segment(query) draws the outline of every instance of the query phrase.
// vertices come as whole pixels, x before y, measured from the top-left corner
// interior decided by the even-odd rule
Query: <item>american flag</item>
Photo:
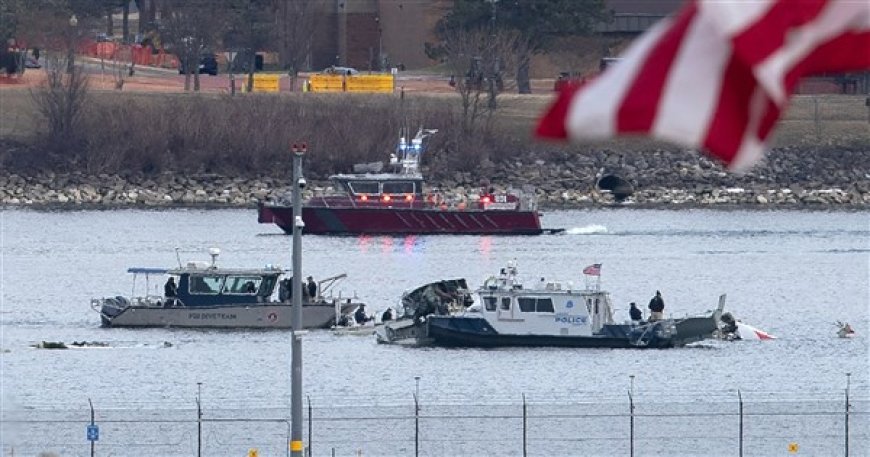
[[[587,266],[582,271],[584,275],[595,276],[600,276],[600,271],[602,264],[598,263]]]
[[[826,72],[843,72],[870,69],[870,0],[696,0],[690,2],[675,16],[659,22],[629,48],[621,61],[581,89],[574,87],[563,92],[538,123],[537,134],[542,137],[580,139],[604,139],[620,134],[644,134],[694,148],[705,149],[734,170],[743,170],[754,164],[764,153],[766,141],[801,76]]]

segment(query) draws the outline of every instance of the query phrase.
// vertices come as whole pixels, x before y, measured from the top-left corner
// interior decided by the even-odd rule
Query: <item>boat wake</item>
[[[608,233],[607,227],[597,224],[593,224],[580,227],[573,227],[566,230],[565,233],[571,235],[583,235],[600,234],[604,234]]]

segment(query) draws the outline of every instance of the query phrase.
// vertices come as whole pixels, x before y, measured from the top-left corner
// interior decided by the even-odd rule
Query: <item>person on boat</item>
[[[361,304],[357,309],[354,315],[355,322],[360,325],[364,324],[373,319],[366,315],[365,309],[365,305]]]
[[[650,301],[648,307],[650,309],[651,313],[649,320],[651,322],[660,320],[664,319],[663,312],[665,306],[660,291],[656,290],[656,294]]]
[[[253,281],[247,281],[244,287],[245,293],[255,293],[256,291],[256,287]]]
[[[381,320],[383,322],[385,322],[393,320],[393,312],[392,308],[387,308],[382,315]]]
[[[643,318],[642,312],[637,306],[635,302],[631,302],[630,305],[630,311],[629,309],[630,319],[635,323],[640,322]]]
[[[165,306],[168,307],[174,306],[177,295],[177,286],[175,282],[174,277],[170,277],[164,286]]]
[[[313,299],[317,297],[317,285],[314,280],[312,276],[308,276],[307,279],[307,284],[306,284],[308,296],[312,298]]]
[[[280,281],[279,290],[279,301],[283,302],[287,302],[291,300],[292,296],[292,280],[288,278]]]

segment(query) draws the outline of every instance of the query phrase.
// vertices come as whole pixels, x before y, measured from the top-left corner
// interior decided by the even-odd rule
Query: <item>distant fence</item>
[[[178,59],[175,55],[167,53],[162,49],[155,49],[150,46],[132,45],[121,44],[113,42],[98,42],[91,40],[84,40],[78,47],[78,53],[91,57],[106,60],[115,60],[133,63],[137,65],[178,69]]]
[[[349,75],[313,74],[309,77],[310,91],[315,92],[374,92],[389,93],[394,91],[394,75],[386,74],[358,75]]]
[[[865,391],[859,398],[853,392],[847,403],[845,392],[801,396],[735,392],[702,400],[676,395],[654,395],[587,398],[587,394],[539,399],[524,396],[509,399],[489,397],[479,401],[457,398],[415,402],[413,394],[398,404],[395,398],[365,398],[369,403],[353,404],[308,400],[304,408],[306,456],[586,456],[787,455],[870,456],[870,396]],[[195,405],[188,409],[134,408],[100,408],[98,403],[94,414],[100,437],[95,443],[95,456],[160,456],[245,456],[253,448],[262,456],[287,456],[290,434],[289,407],[231,409],[203,406],[201,422]],[[85,430],[90,421],[90,410],[86,407],[74,410],[34,409],[2,412],[2,456],[35,455],[44,451],[67,455],[86,455],[91,451]]]

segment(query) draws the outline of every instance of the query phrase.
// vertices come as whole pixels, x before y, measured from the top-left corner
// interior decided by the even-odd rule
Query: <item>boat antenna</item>
[[[179,269],[180,268],[182,268],[182,264],[180,258],[180,252],[181,248],[180,247],[176,247],[175,250],[177,260]]]
[[[211,268],[217,268],[216,261],[217,258],[220,253],[220,249],[215,247],[213,247],[209,249],[209,253],[211,257]]]

